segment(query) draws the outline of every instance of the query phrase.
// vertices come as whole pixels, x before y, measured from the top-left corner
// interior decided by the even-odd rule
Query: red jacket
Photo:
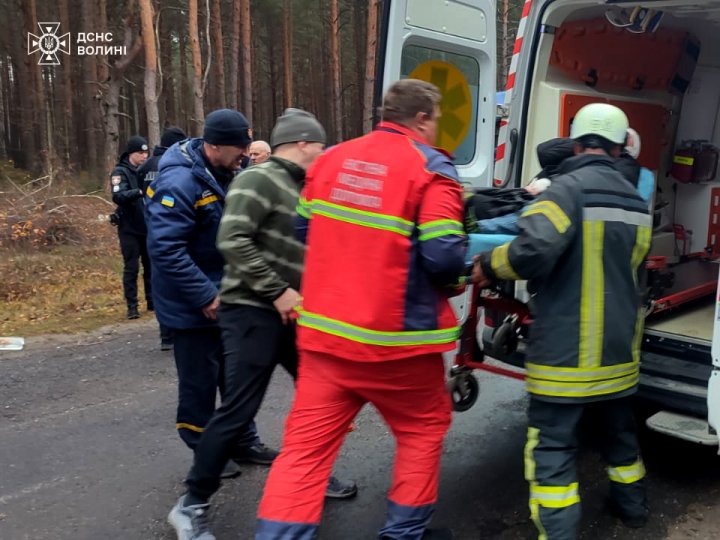
[[[323,154],[308,171],[305,188],[298,207],[298,235],[306,240],[307,248],[302,288],[303,304],[299,319],[298,345],[300,349],[329,353],[360,361],[391,360],[453,349],[458,335],[457,320],[447,298],[449,287],[457,282],[464,269],[466,242],[462,225],[462,191],[455,168],[447,155],[430,146],[407,128],[391,123],[383,123],[371,134],[340,144]]]

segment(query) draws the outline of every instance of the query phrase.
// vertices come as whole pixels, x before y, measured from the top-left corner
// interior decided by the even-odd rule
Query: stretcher
[[[514,297],[514,287],[501,282],[488,289],[482,290],[470,283],[464,291],[460,321],[461,330],[459,344],[448,380],[448,389],[451,393],[454,411],[465,411],[473,406],[479,395],[479,385],[472,372],[477,369],[523,380],[525,374],[512,369],[485,362],[485,354],[501,360],[514,354],[521,340],[527,338],[532,321],[530,306]],[[667,316],[668,311],[700,299],[713,296],[717,288],[718,261],[705,254],[696,254],[682,258],[678,263],[669,265],[664,257],[649,257],[646,262],[647,276],[647,289],[645,297],[648,318],[660,314]],[[470,234],[467,261],[471,265],[473,256],[513,240],[514,236]],[[484,350],[478,339],[478,328],[481,323],[480,314],[485,317],[485,325],[493,328],[488,351]],[[488,313],[494,314],[493,320],[489,320]]]

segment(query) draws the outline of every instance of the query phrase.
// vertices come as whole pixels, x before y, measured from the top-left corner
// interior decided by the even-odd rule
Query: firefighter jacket
[[[392,123],[382,123],[373,133],[334,147],[321,156],[309,171],[298,208],[298,234],[308,241],[302,287],[303,305],[299,319],[299,349],[342,355],[349,360],[368,361],[400,359],[422,354],[452,350],[458,335],[457,321],[448,301],[449,285],[456,283],[463,272],[466,243],[462,223],[462,191],[455,168],[447,155],[427,144],[406,128]]]
[[[212,175],[202,149],[203,139],[189,139],[169,148],[160,160],[158,176],[147,189],[146,218],[148,226],[147,246],[152,265],[152,287],[156,314],[160,323],[171,328],[183,329],[215,326],[216,322],[206,319],[201,310],[217,296],[223,272],[224,261],[215,243],[224,205],[226,190],[225,185]]]
[[[549,189],[524,210],[519,222],[520,234],[516,239],[480,256],[481,268],[490,279],[529,280],[528,289],[533,296],[533,319],[526,356],[527,390],[538,398],[554,401],[581,402],[621,397],[633,393],[637,387],[639,375],[640,345],[644,319],[638,286],[639,269],[649,248],[652,222],[646,204],[635,189],[614,166],[614,160],[608,156],[584,154],[565,160]]]

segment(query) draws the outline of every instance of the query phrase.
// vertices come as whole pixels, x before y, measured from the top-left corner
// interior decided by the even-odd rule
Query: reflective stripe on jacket
[[[524,211],[519,223],[521,233],[515,240],[480,256],[484,273],[494,279],[529,280],[528,289],[533,295],[533,320],[526,360],[528,392],[548,400],[587,401],[623,396],[636,391],[639,375],[640,343],[644,321],[638,286],[638,273],[649,247],[652,221],[645,203],[636,190],[613,166],[613,158],[597,155],[581,155],[566,160],[550,188]]]
[[[463,272],[466,241],[462,225],[462,189],[449,157],[426,144],[402,126],[384,122],[373,133],[344,143],[327,151],[308,172],[305,188],[298,207],[298,234],[308,239],[302,291],[304,309],[300,312],[298,344],[301,349],[340,354],[350,359],[364,361],[405,358],[424,353],[451,350],[458,335],[458,324],[447,299],[449,288]]]

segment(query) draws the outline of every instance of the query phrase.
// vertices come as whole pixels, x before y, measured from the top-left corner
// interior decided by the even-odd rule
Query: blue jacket
[[[216,298],[223,272],[224,261],[216,246],[216,236],[223,210],[226,191],[209,172],[201,150],[203,139],[189,139],[168,149],[160,160],[158,174],[147,190],[146,219],[148,227],[147,246],[152,265],[152,283],[154,304],[158,320],[168,327],[182,329],[215,326],[215,322],[206,318],[200,310]]]

